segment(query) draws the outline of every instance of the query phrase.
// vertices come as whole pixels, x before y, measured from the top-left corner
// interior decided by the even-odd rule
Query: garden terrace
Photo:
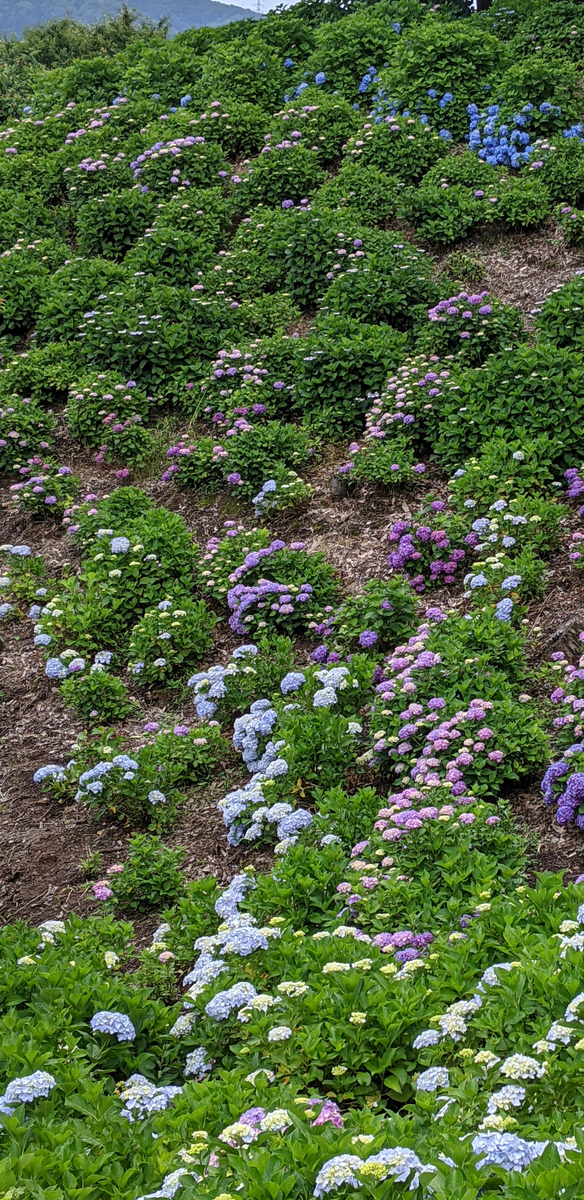
[[[0,42],[6,72],[0,102],[0,645],[4,747],[0,899],[1,919],[0,1186],[6,1196],[69,1200],[306,1200],[327,1196],[543,1199],[580,1195],[584,1146],[584,133],[580,74],[584,24],[575,2],[471,11],[459,1],[384,0],[368,5],[302,0],[284,12],[167,38],[166,28],[116,18],[96,59],[96,28],[45,26],[21,44]]]

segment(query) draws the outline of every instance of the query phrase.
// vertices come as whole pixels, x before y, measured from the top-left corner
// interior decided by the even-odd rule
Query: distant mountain
[[[0,36],[13,34],[20,35],[26,26],[35,26],[51,20],[67,17],[85,24],[93,24],[101,19],[106,12],[115,15],[123,5],[106,0],[22,0],[17,4],[12,0],[0,0]],[[137,6],[142,16],[158,21],[162,17],[169,17],[171,24],[171,34],[193,27],[216,27],[235,21],[258,17],[258,12],[214,0],[138,0]]]

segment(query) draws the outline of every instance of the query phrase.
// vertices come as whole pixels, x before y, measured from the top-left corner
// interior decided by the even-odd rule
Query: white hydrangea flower
[[[564,1019],[568,1022],[572,1022],[579,1019],[579,1015],[578,1010],[584,1001],[584,992],[577,995],[568,1005],[565,1010]]]
[[[499,1073],[510,1079],[532,1080],[541,1078],[546,1072],[546,1068],[535,1059],[531,1057],[518,1053],[510,1056],[503,1062],[499,1069]],[[570,1031],[568,1031],[568,1042]]]
[[[277,985],[277,990],[283,994],[291,998],[297,998],[306,994],[310,990],[307,984],[301,981],[284,981]]]
[[[292,1035],[292,1031],[290,1027],[286,1026],[275,1026],[269,1031],[267,1041],[274,1043],[284,1041],[289,1039]]]
[[[475,1064],[484,1066],[487,1071],[502,1060],[489,1050],[484,1050],[479,1052],[475,1055],[473,1060]]]
[[[285,1109],[276,1109],[266,1115],[260,1122],[260,1130],[263,1132],[284,1132],[292,1123],[290,1115]]]
[[[514,1108],[520,1107],[524,1100],[526,1093],[525,1088],[519,1086],[505,1085],[498,1093],[493,1093],[489,1099],[487,1109],[488,1114],[492,1114],[501,1110],[507,1112]]]
[[[569,1044],[573,1031],[566,1026],[559,1023],[553,1023],[545,1036],[545,1040],[553,1044],[559,1042],[565,1045]]]

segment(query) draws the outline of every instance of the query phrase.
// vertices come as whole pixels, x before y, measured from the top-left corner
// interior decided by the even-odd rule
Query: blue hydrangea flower
[[[66,776],[65,769],[63,766],[55,764],[47,764],[36,771],[33,776],[33,782],[37,784],[43,782],[47,778],[54,778],[58,782],[65,780]]]
[[[125,1015],[117,1012],[104,1011],[100,1011],[93,1016],[90,1022],[91,1031],[116,1035],[118,1042],[134,1041],[136,1034],[135,1028],[129,1018]]]
[[[280,688],[283,694],[286,695],[297,690],[305,683],[306,677],[302,672],[289,671],[283,678],[280,684]]]
[[[421,1073],[417,1080],[416,1085],[417,1090],[428,1092],[434,1092],[440,1088],[449,1087],[449,1074],[447,1069],[441,1066],[434,1066]]]
[[[45,668],[45,675],[50,679],[64,679],[68,674],[68,668],[58,657],[51,657],[47,662]]]
[[[476,1165],[478,1169],[488,1165],[497,1165],[509,1171],[521,1171],[533,1161],[541,1156],[549,1142],[530,1142],[513,1134],[505,1133],[488,1132],[476,1135],[473,1139],[472,1144],[473,1153],[477,1156],[484,1155]]]
[[[499,620],[506,622],[511,620],[514,604],[510,597],[506,597],[497,604],[495,611],[495,617]]]
[[[519,575],[511,575],[504,580],[501,585],[501,590],[505,591],[510,590],[516,590],[520,585],[522,581],[522,577]]]
[[[248,654],[255,656],[258,652],[258,647],[254,644],[245,644],[238,647],[232,652],[231,658],[236,659],[240,659],[244,657]]]
[[[413,1048],[417,1050],[425,1048],[439,1044],[440,1040],[440,1033],[436,1030],[428,1030],[424,1031],[416,1037],[413,1043]]]
[[[209,1073],[212,1069],[212,1064],[207,1058],[207,1053],[204,1047],[199,1047],[188,1054],[186,1059],[184,1071],[184,1076],[194,1076],[197,1082],[201,1082],[205,1074]]]
[[[13,1110],[10,1106],[14,1106],[23,1103],[29,1103],[38,1098],[47,1098],[50,1091],[57,1085],[54,1077],[47,1072],[38,1070],[31,1075],[14,1079],[7,1085],[4,1095],[0,1097],[0,1111],[11,1116]]]
[[[137,1074],[131,1076],[122,1086],[120,1097],[125,1106],[121,1111],[120,1115],[133,1122],[135,1118],[145,1118],[153,1113],[163,1111],[170,1107],[175,1096],[182,1094],[182,1088],[178,1086],[168,1086],[158,1087],[146,1079],[143,1075]]]
[[[126,771],[137,771],[139,768],[139,764],[129,756],[126,754],[121,754],[113,757],[112,762],[113,766],[118,767]]]
[[[120,536],[112,538],[110,545],[111,552],[114,554],[124,554],[128,552],[131,544],[129,539],[126,537]]]
[[[104,665],[109,665],[113,656],[111,651],[103,650],[97,652],[94,657],[94,663]]]

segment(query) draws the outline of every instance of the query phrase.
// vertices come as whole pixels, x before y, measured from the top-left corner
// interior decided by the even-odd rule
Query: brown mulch
[[[488,290],[505,302],[514,305],[528,314],[547,297],[552,290],[571,279],[578,272],[584,270],[584,251],[565,244],[560,229],[550,222],[540,230],[508,233],[501,233],[495,228],[473,232],[457,249],[479,260],[485,271],[485,277],[479,286],[480,290]],[[446,265],[451,250],[435,257],[438,265]]]

